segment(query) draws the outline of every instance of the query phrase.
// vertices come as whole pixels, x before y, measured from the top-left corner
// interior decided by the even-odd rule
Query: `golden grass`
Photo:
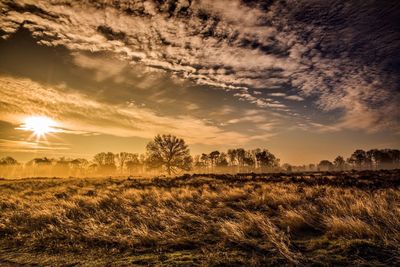
[[[345,188],[321,185],[303,186],[293,183],[265,183],[248,180],[237,183],[209,178],[196,177],[178,181],[165,179],[143,180],[108,179],[36,179],[0,181],[0,265],[35,264],[53,266],[67,264],[88,265],[115,265],[119,266],[134,265],[244,265],[248,266],[271,265],[328,265],[381,264],[392,265],[400,262],[400,189],[382,189],[370,190],[355,188]]]

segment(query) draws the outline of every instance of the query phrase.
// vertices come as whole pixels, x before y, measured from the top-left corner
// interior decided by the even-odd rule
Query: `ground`
[[[327,173],[212,175],[186,175],[174,178],[162,178],[142,179],[130,177],[110,178],[36,178],[8,180],[0,180],[0,266],[32,265],[49,266],[130,266],[134,265],[213,266],[307,265],[322,266],[331,265],[392,266],[400,264],[400,170],[386,171],[343,172]]]

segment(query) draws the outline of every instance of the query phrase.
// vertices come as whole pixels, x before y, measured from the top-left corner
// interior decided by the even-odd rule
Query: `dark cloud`
[[[297,30],[304,33],[304,41],[310,41],[315,37],[319,38],[315,46],[325,57],[331,58],[344,57],[356,60],[361,64],[372,65],[378,65],[387,71],[400,71],[398,65],[400,58],[398,51],[400,51],[400,23],[398,19],[400,16],[400,3],[397,1],[343,1],[303,1],[292,12],[293,20],[299,23],[298,25],[311,25],[310,31],[299,29]],[[318,29],[317,33],[313,30]]]
[[[111,28],[105,25],[101,25],[97,27],[97,31],[104,35],[107,39],[108,40],[122,40],[122,41],[126,39],[126,33],[118,31],[115,31]]]

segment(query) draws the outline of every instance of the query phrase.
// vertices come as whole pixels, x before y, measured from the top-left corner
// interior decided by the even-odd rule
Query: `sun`
[[[24,119],[23,123],[19,129],[32,132],[35,137],[39,138],[43,137],[47,134],[50,133],[57,132],[57,123],[53,120],[47,117],[43,116],[31,116]]]

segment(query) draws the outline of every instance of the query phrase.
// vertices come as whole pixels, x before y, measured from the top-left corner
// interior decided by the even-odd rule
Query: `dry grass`
[[[173,179],[132,180],[128,179],[33,179],[0,181],[0,265],[79,265],[96,266],[111,265],[119,266],[134,265],[244,265],[248,266],[271,265],[393,265],[400,264],[400,191],[397,187],[366,189],[325,185],[308,185],[292,182],[276,182],[272,183],[245,179],[234,182],[228,179],[216,179],[196,176]]]

